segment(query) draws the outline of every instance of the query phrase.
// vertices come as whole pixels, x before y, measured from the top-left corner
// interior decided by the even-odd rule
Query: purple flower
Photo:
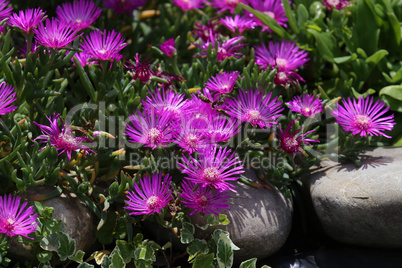
[[[173,56],[177,51],[175,47],[175,40],[172,38],[171,38],[160,45],[160,49],[163,50],[161,51],[171,58],[173,57]]]
[[[13,236],[20,235],[25,237],[29,239],[34,239],[28,236],[29,234],[37,231],[38,224],[37,219],[37,215],[34,210],[33,206],[27,207],[28,202],[24,202],[21,206],[21,201],[20,197],[14,197],[10,194],[7,196],[0,196],[0,233],[3,233],[10,237]]]
[[[238,3],[243,3],[246,1],[242,0],[212,0],[210,4],[211,5],[218,10],[219,8],[218,13],[224,12],[224,11],[228,10],[233,14],[235,9],[236,9]]]
[[[206,88],[207,88],[212,91],[217,92],[217,94],[226,94],[231,93],[235,84],[236,80],[239,75],[239,72],[223,72],[218,74],[214,77],[211,77],[205,84]]]
[[[315,114],[319,114],[323,111],[323,107],[322,102],[318,97],[316,100],[314,95],[307,94],[303,94],[302,99],[300,96],[296,96],[290,101],[286,104],[288,105],[290,110],[301,114],[307,117],[314,117]]]
[[[206,128],[206,125],[199,124],[198,118],[193,118],[190,113],[186,115],[181,117],[181,119],[174,128],[178,131],[174,139],[175,143],[185,151],[189,152],[190,154],[196,151],[205,146],[206,143],[205,138],[203,135]]]
[[[264,94],[255,89],[255,92],[251,89],[246,92],[245,90],[241,90],[237,98],[235,99],[229,100],[226,106],[227,112],[230,115],[237,118],[241,121],[250,123],[254,128],[257,124],[261,128],[267,127],[268,128],[275,124],[276,124],[276,119],[281,116],[280,112],[283,111],[282,102],[277,100],[277,96],[271,99],[272,92],[268,93],[264,98]]]
[[[187,100],[185,99],[183,94],[178,94],[171,90],[166,90],[168,91],[163,90],[159,91],[157,88],[154,93],[149,96],[147,96],[145,101],[142,101],[143,106],[145,111],[149,112],[154,111],[157,115],[162,116],[166,112],[171,112],[173,118],[179,119],[183,112],[183,108],[185,105]]]
[[[356,99],[351,100],[350,98],[342,101],[343,106],[338,104],[336,108],[333,110],[332,114],[335,118],[337,123],[346,131],[351,131],[353,135],[367,136],[368,134],[374,136],[382,135],[388,138],[392,137],[387,135],[382,131],[387,130],[392,130],[395,123],[393,114],[388,116],[382,116],[389,111],[390,107],[384,108],[385,104],[383,101],[377,100],[373,105],[374,97],[367,96],[366,98],[360,97],[356,102]]]
[[[145,214],[150,215],[154,213],[160,213],[163,208],[166,207],[173,198],[172,195],[172,190],[170,184],[171,178],[168,174],[164,176],[162,181],[162,173],[157,174],[153,174],[152,177],[146,175],[143,179],[139,179],[140,187],[136,182],[133,186],[134,189],[128,191],[127,196],[128,200],[126,202],[127,206],[123,208],[134,212],[128,213],[131,215],[138,215]]]
[[[237,157],[236,157],[234,152],[227,148],[223,148],[216,145],[212,145],[200,150],[199,149],[198,160],[189,155],[188,158],[183,155],[182,159],[183,163],[178,163],[180,171],[187,175],[186,179],[195,183],[200,184],[204,187],[212,187],[223,191],[230,190],[235,192],[234,187],[229,181],[233,181],[238,179],[238,175],[244,172],[241,160]]]
[[[273,19],[280,25],[284,27],[287,27],[286,23],[288,20],[284,9],[281,0],[248,0],[249,4],[252,8],[256,10],[264,13],[269,16]],[[263,27],[263,31],[265,30],[271,32],[271,31],[268,27],[252,14],[247,12],[248,15],[252,18],[253,18],[257,25],[261,26]]]
[[[211,104],[205,102],[198,97],[193,95],[193,99],[192,99],[188,101],[183,109],[185,112],[186,116],[188,116],[194,126],[195,126],[199,129],[206,129],[210,123],[211,119],[218,115],[218,112],[212,109]]]
[[[230,208],[227,202],[231,195],[226,191],[221,192],[219,191],[215,191],[208,187],[204,187],[200,185],[196,186],[193,182],[189,182],[183,181],[181,185],[182,187],[182,192],[180,196],[182,200],[181,201],[185,206],[193,210],[190,214],[190,216],[197,212],[208,214],[215,213],[213,214],[218,215],[222,210],[226,210]]]
[[[194,25],[194,31],[197,36],[204,42],[206,42],[211,39],[215,39],[219,38],[220,34],[219,35],[218,29],[219,21],[215,19],[210,19],[212,20],[208,20],[206,25],[201,24],[200,22],[196,22]]]
[[[146,0],[103,0],[103,5],[109,9],[113,9],[116,14],[124,13],[131,14],[133,13],[133,11],[146,4]]]
[[[17,100],[16,96],[16,92],[14,91],[14,87],[10,85],[8,85],[4,82],[0,82],[0,115],[5,115],[3,114],[9,113],[17,109],[19,107],[11,105],[11,103]]]
[[[244,55],[243,54],[238,52],[236,52],[246,45],[246,44],[241,43],[246,39],[242,36],[235,37],[223,42],[218,41],[216,42],[216,41],[215,37],[211,35],[209,41],[203,43],[203,45],[195,44],[196,43],[192,44],[204,50],[205,51],[201,52],[199,56],[205,57],[207,56],[207,52],[209,45],[211,45],[213,50],[215,47],[215,43],[218,43],[217,44],[217,59],[218,61],[222,61],[225,59],[229,57],[239,58]]]
[[[138,79],[139,79],[140,82],[145,83],[149,82],[151,77],[156,74],[150,69],[151,64],[152,66],[152,61],[145,60],[145,58],[142,63],[141,61],[141,57],[137,52],[134,59],[136,63],[132,63],[128,61],[128,65],[125,65],[126,68],[134,70],[134,74],[133,72],[132,75],[134,81]]]
[[[7,7],[9,3],[9,1],[4,0],[0,0],[0,21],[4,20],[5,18],[9,18],[11,13],[13,9],[12,7]]]
[[[50,127],[45,125],[38,124],[37,122],[33,122],[41,129],[43,135],[39,136],[34,140],[43,140],[38,143],[45,143],[49,140],[51,146],[55,146],[58,151],[60,151],[58,155],[63,154],[61,153],[66,152],[68,157],[69,161],[71,161],[71,155],[73,151],[83,150],[85,155],[93,151],[86,146],[81,144],[83,142],[90,141],[90,139],[83,137],[77,137],[73,134],[71,129],[69,125],[63,122],[63,126],[60,132],[58,121],[60,114],[54,114],[52,118],[46,116],[50,123]]]
[[[220,19],[220,22],[226,27],[233,33],[236,33],[236,29],[237,29],[239,34],[241,35],[244,31],[250,29],[254,29],[256,25],[255,21],[251,18],[238,15],[233,16],[235,17],[231,17],[227,16],[223,18]]]
[[[59,20],[63,22],[74,30],[79,31],[84,29],[90,26],[100,15],[102,10],[99,8],[92,2],[84,0],[76,1],[72,3],[63,3],[62,6],[57,6],[56,11],[57,17],[58,15]]]
[[[208,126],[208,128],[203,134],[207,140],[208,141],[212,143],[227,142],[227,141],[238,133],[239,133],[241,129],[239,124],[238,124],[237,120],[232,120],[232,119],[225,116],[219,115],[221,116],[215,117],[213,118],[211,122]]]
[[[350,5],[350,3],[349,1],[339,0],[324,0],[323,2],[324,6],[325,6],[330,10],[332,10],[334,8],[338,10],[342,9],[349,5]]]
[[[172,117],[172,113],[166,112],[161,116],[156,115],[156,113],[152,111],[152,112],[144,114],[140,112],[136,115],[130,115],[131,125],[127,125],[126,130],[123,134],[128,136],[130,142],[145,144],[143,145],[146,147],[150,147],[154,149],[159,146],[165,146],[171,141],[172,135],[170,125]]]
[[[298,74],[294,72],[301,66],[302,66],[309,60],[307,57],[307,52],[303,50],[299,50],[299,47],[294,43],[290,41],[274,42],[270,41],[268,45],[269,49],[263,44],[260,46],[256,46],[255,49],[256,64],[259,65],[263,70],[271,66],[271,69],[278,67],[278,69],[275,78],[275,84],[286,84],[291,81],[290,77],[296,80],[300,80],[304,81]]]
[[[33,29],[34,34],[35,32],[35,37],[38,43],[46,47],[56,49],[60,49],[65,47],[76,39],[79,36],[75,36],[76,32],[65,24],[66,23],[61,22],[57,19],[53,18],[52,20],[46,19],[45,24],[42,22],[39,24],[37,29]]]
[[[89,61],[89,60],[91,57],[92,56],[88,53],[84,51],[82,52],[77,53],[74,55],[80,63],[83,68],[86,64],[91,65],[97,63],[96,61]],[[73,57],[71,60],[74,62],[74,61]]]
[[[188,11],[197,8],[202,8],[202,7],[204,0],[172,0],[172,1],[176,6],[180,7],[183,11]]]
[[[296,120],[292,120],[285,130],[285,132],[284,133],[279,125],[279,129],[280,133],[278,134],[278,138],[280,142],[280,147],[286,152],[294,158],[298,152],[300,155],[303,151],[304,150],[300,147],[305,145],[303,144],[312,145],[308,142],[320,142],[317,140],[307,139],[303,137],[316,130],[311,130],[303,134],[300,134],[300,131],[302,131],[302,128],[299,129],[293,132],[291,130],[293,125]]]
[[[87,53],[93,58],[100,61],[111,61],[115,60],[118,61],[123,57],[118,53],[128,44],[124,43],[124,38],[122,38],[120,33],[116,33],[113,29],[111,32],[107,32],[105,28],[102,35],[102,33],[100,30],[91,32],[88,36],[84,37],[84,42],[80,44],[81,49]]]
[[[33,28],[36,28],[38,25],[43,19],[45,15],[45,13],[42,9],[39,8],[35,9],[28,9],[24,11],[19,11],[18,15],[17,13],[12,14],[7,22],[10,26],[16,27],[20,29],[27,34],[30,34]]]

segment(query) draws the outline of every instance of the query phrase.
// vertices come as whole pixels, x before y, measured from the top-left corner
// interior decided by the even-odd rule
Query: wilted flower
[[[308,53],[303,50],[299,50],[299,47],[294,43],[290,41],[274,42],[270,41],[267,48],[264,43],[260,46],[256,46],[255,49],[256,64],[261,66],[262,69],[267,69],[270,65],[273,70],[277,65],[278,69],[275,78],[275,83],[284,85],[291,81],[290,77],[296,80],[300,80],[304,81],[295,71],[300,67],[304,65],[309,59],[307,57]]]
[[[287,102],[287,106],[288,105],[290,110],[301,114],[307,117],[314,117],[315,114],[319,114],[323,111],[323,107],[322,102],[319,98],[316,98],[316,100],[314,95],[307,94],[303,94],[302,98],[299,96],[295,96],[291,101]]]
[[[140,112],[136,115],[130,115],[130,119],[131,125],[126,125],[126,130],[123,134],[128,136],[129,141],[136,143],[144,144],[145,147],[150,147],[154,149],[159,146],[164,146],[171,141],[172,135],[170,125],[172,117],[172,113],[168,112],[163,113],[162,116],[158,116],[153,110],[149,112],[145,112],[144,114]]]
[[[62,21],[74,30],[79,31],[88,27],[100,16],[102,10],[93,3],[94,2],[83,0],[79,0],[72,3],[63,3],[62,6],[57,6],[56,13],[60,21]]]
[[[334,8],[338,10],[342,9],[349,5],[350,5],[350,3],[349,1],[341,0],[324,0],[323,2],[324,6],[325,6],[330,10],[332,10]]]
[[[374,97],[366,96],[368,97],[360,97],[356,102],[356,99],[351,100],[350,98],[342,100],[343,106],[338,104],[336,108],[333,110],[332,114],[335,118],[337,123],[346,131],[351,131],[353,135],[368,136],[366,135],[376,136],[381,135],[390,138],[392,137],[387,135],[382,131],[387,130],[392,130],[395,124],[394,119],[394,115],[382,116],[389,111],[390,107],[384,108],[385,104],[383,101],[377,100],[373,105]]]
[[[218,94],[226,94],[231,93],[235,84],[236,80],[240,73],[238,72],[222,72],[213,77],[210,78],[205,84],[206,88],[217,93]]]
[[[292,132],[291,130],[295,120],[294,120],[290,122],[290,123],[287,127],[284,133],[280,126],[279,127],[279,131],[278,138],[280,142],[280,147],[286,152],[293,157],[294,157],[299,153],[301,154],[303,151],[301,147],[305,145],[303,144],[312,145],[308,142],[319,142],[318,140],[308,139],[303,137],[316,130],[311,130],[305,133],[301,134],[302,128],[296,130],[296,131]]]
[[[29,239],[34,239],[28,236],[29,234],[37,231],[38,224],[37,219],[37,215],[34,210],[33,206],[27,207],[28,202],[24,202],[21,206],[21,197],[14,197],[10,194],[7,196],[0,196],[0,233],[3,233],[10,237],[13,236],[20,235],[25,237]]]
[[[141,60],[141,56],[137,53],[136,52],[135,59],[135,63],[134,63],[127,61],[128,65],[125,65],[126,68],[134,70],[134,73],[132,73],[133,80],[135,80],[139,79],[140,82],[145,83],[149,82],[151,77],[155,74],[150,68],[151,64],[152,66],[152,61],[145,60],[145,58],[142,63]]]
[[[236,33],[236,29],[237,29],[239,34],[241,34],[246,30],[250,29],[254,29],[256,25],[256,22],[252,19],[248,17],[237,15],[233,16],[235,17],[231,17],[227,16],[223,18],[220,19],[220,22],[226,27],[233,33]]]
[[[9,113],[17,109],[19,107],[11,105],[11,103],[17,100],[16,96],[16,92],[14,91],[14,87],[10,85],[7,85],[4,81],[0,83],[0,115],[5,115],[3,114]]]
[[[131,14],[133,13],[133,11],[146,4],[146,0],[103,0],[103,5],[109,9],[113,9],[116,14],[124,13]]]
[[[280,25],[284,27],[287,27],[286,23],[288,20],[284,9],[281,0],[249,0],[248,3],[252,8],[263,13],[264,13],[269,16],[273,19]],[[247,12],[250,17],[253,18],[257,25],[262,26],[264,31],[265,30],[271,32],[271,30],[263,23],[256,17],[252,14]]]
[[[90,139],[83,137],[77,137],[73,134],[71,129],[68,124],[64,123],[60,131],[58,121],[60,114],[54,114],[52,118],[46,116],[50,123],[50,127],[45,125],[38,124],[37,122],[33,122],[41,129],[43,135],[39,136],[34,140],[42,140],[38,143],[45,143],[49,140],[51,146],[55,146],[58,151],[60,151],[58,155],[63,154],[61,153],[66,152],[69,160],[71,160],[71,155],[73,151],[83,150],[86,156],[90,152],[94,152],[86,146],[81,144],[86,141],[90,141]]]
[[[188,11],[197,8],[201,8],[203,4],[204,0],[172,0],[172,1],[176,6],[180,7],[183,11]]]
[[[181,201],[185,206],[193,210],[190,214],[190,216],[197,212],[208,214],[213,213],[217,215],[223,211],[221,210],[226,210],[230,208],[227,202],[231,195],[226,191],[215,191],[209,187],[204,187],[200,185],[197,185],[192,182],[183,181],[181,185],[182,185],[182,192],[180,196],[182,200]]]
[[[246,44],[241,43],[246,39],[242,36],[240,36],[232,38],[223,42],[218,41],[215,37],[211,35],[209,41],[203,43],[203,45],[195,44],[194,42],[194,45],[204,50],[205,51],[201,52],[199,56],[201,56],[206,57],[208,48],[211,44],[213,50],[214,48],[215,50],[215,44],[217,44],[217,59],[218,61],[222,61],[227,58],[230,57],[239,58],[244,55],[240,52],[236,52],[246,45]]]
[[[4,0],[0,0],[0,21],[1,21],[6,18],[9,18],[11,13],[13,9],[12,7],[6,7],[9,5],[9,1]]]
[[[38,25],[43,19],[45,15],[45,13],[42,9],[39,8],[35,9],[28,9],[23,11],[19,11],[18,15],[17,13],[12,14],[7,22],[10,26],[16,27],[20,29],[27,34],[30,34],[33,28],[36,28]]]
[[[175,47],[175,40],[172,38],[168,40],[161,44],[160,43],[160,47],[161,51],[171,58],[173,57],[173,56],[177,51]]]
[[[233,185],[228,182],[238,180],[238,175],[244,172],[241,160],[234,155],[236,154],[229,149],[220,147],[216,145],[212,145],[199,150],[199,160],[195,159],[189,154],[188,158],[183,155],[182,159],[183,163],[178,163],[180,171],[187,175],[186,179],[195,183],[200,184],[204,187],[211,187],[223,191],[230,190],[235,191]]]
[[[271,98],[272,92],[268,93],[264,98],[264,94],[256,90],[254,91],[251,89],[246,92],[244,89],[239,92],[237,98],[229,100],[226,106],[227,112],[230,115],[237,118],[243,122],[247,122],[251,124],[255,127],[257,124],[261,128],[267,127],[268,128],[275,124],[276,124],[276,119],[281,116],[280,112],[284,109],[280,106],[282,106],[282,102],[277,100],[277,97]]]
[[[234,10],[235,10],[238,3],[243,3],[246,1],[242,0],[212,0],[210,4],[211,5],[215,8],[220,10],[218,10],[219,13],[228,10],[233,14]]]
[[[160,213],[162,209],[168,205],[171,199],[173,199],[172,194],[172,190],[170,184],[171,178],[169,174],[165,175],[162,181],[162,173],[157,174],[152,174],[152,177],[147,175],[143,179],[139,179],[140,186],[136,183],[133,184],[134,190],[129,190],[127,194],[128,201],[126,199],[127,206],[123,208],[134,212],[128,213],[131,215],[138,215],[145,214],[150,215],[154,213]]]
[[[111,32],[107,32],[105,28],[102,35],[102,33],[100,30],[91,32],[88,36],[84,37],[84,42],[80,44],[81,49],[87,53],[93,58],[100,61],[111,61],[115,60],[118,61],[123,57],[119,53],[127,44],[123,42],[126,41],[122,37],[120,33],[116,33],[113,29]]]
[[[76,32],[63,22],[62,22],[57,19],[53,18],[52,20],[46,19],[45,23],[40,23],[36,29],[32,29],[35,34],[35,37],[38,43],[46,47],[56,49],[60,49],[65,47],[76,39],[79,36],[75,36]]]

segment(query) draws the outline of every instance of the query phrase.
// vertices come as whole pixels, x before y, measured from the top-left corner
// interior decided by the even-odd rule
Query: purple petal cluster
[[[172,58],[173,56],[177,51],[175,47],[175,40],[172,38],[171,38],[160,45],[160,47],[161,51],[167,55],[168,57]]]
[[[147,175],[142,179],[139,180],[139,185],[135,182],[133,186],[134,189],[128,191],[127,196],[128,200],[126,200],[127,206],[123,207],[126,209],[133,212],[128,213],[131,215],[140,215],[145,214],[150,215],[156,213],[160,213],[163,208],[166,207],[173,198],[172,195],[172,189],[170,185],[171,178],[169,174],[165,175],[162,180],[162,173],[157,174],[152,174],[152,176]]]
[[[261,128],[267,127],[268,128],[275,124],[276,124],[276,119],[281,116],[280,112],[283,111],[282,102],[278,101],[277,97],[271,98],[273,93],[269,93],[264,97],[263,93],[256,90],[254,91],[251,89],[246,92],[245,90],[241,90],[238,95],[236,99],[229,100],[226,106],[227,113],[243,122],[248,122],[254,127],[258,125]]]
[[[286,152],[294,158],[297,154],[302,154],[303,151],[302,146],[304,146],[304,144],[311,145],[309,142],[320,142],[317,140],[303,138],[307,135],[311,133],[316,130],[311,130],[305,133],[301,134],[302,128],[296,130],[296,131],[292,132],[292,127],[295,121],[296,120],[294,120],[290,122],[290,123],[285,130],[284,132],[280,126],[279,125],[279,129],[278,138],[280,142],[280,147]]]
[[[156,89],[154,93],[149,96],[147,96],[145,102],[143,99],[142,103],[146,112],[148,113],[153,112],[159,116],[161,116],[165,113],[168,112],[172,113],[172,117],[179,119],[183,113],[183,109],[186,104],[187,100],[185,99],[183,94],[178,94],[173,91],[169,89],[165,91],[166,90],[160,90]]]
[[[231,93],[238,77],[240,73],[238,72],[222,72],[213,77],[210,78],[205,84],[206,88],[207,88],[211,91],[215,92],[217,94],[226,94]]]
[[[172,1],[176,6],[180,7],[183,11],[188,11],[197,8],[202,8],[204,1],[205,0],[172,0]]]
[[[72,3],[64,3],[60,6],[57,6],[56,11],[57,16],[59,20],[63,22],[71,28],[77,31],[79,31],[89,27],[100,15],[102,10],[93,3],[93,2],[85,0],[79,0]]]
[[[223,211],[230,208],[227,202],[231,195],[226,191],[223,192],[219,191],[215,191],[209,187],[204,187],[200,185],[197,185],[192,182],[188,181],[183,181],[181,185],[182,189],[182,193],[180,194],[181,202],[187,207],[193,210],[190,214],[190,216],[197,212],[205,214],[209,214],[213,213],[217,215]]]
[[[88,36],[84,37],[84,42],[80,44],[81,49],[87,53],[93,58],[99,61],[111,61],[115,60],[118,61],[122,59],[122,55],[118,53],[127,45],[122,37],[120,33],[116,33],[113,29],[110,33],[105,29],[102,34],[101,30],[91,32]]]
[[[395,124],[394,119],[394,114],[386,116],[384,115],[389,111],[390,107],[385,107],[385,102],[378,100],[374,103],[374,97],[366,96],[368,97],[359,97],[358,100],[349,98],[347,100],[343,99],[341,105],[338,104],[331,114],[335,117],[336,122],[346,131],[351,131],[353,135],[368,136],[366,135],[375,136],[381,135],[388,138],[392,137],[386,134],[382,131],[388,130],[388,131],[392,130]]]
[[[315,114],[319,114],[323,111],[323,107],[322,102],[319,98],[315,98],[315,96],[313,95],[307,94],[303,94],[302,97],[298,96],[296,96],[290,101],[286,103],[288,105],[290,110],[301,114],[307,117],[314,117]]]
[[[188,176],[184,178],[195,183],[200,184],[204,187],[211,187],[223,191],[229,190],[234,191],[234,186],[228,182],[238,180],[238,175],[244,172],[241,160],[234,155],[236,154],[229,149],[221,147],[217,145],[212,145],[199,150],[198,159],[196,159],[190,155],[187,157],[183,155],[182,160],[183,163],[178,163],[180,171]]]
[[[245,3],[245,0],[212,0],[210,3],[214,8],[219,9],[218,12],[219,13],[223,12],[227,10],[231,12],[233,14],[235,9],[236,9],[238,3]]]
[[[0,0],[0,21],[4,20],[5,18],[9,18],[11,13],[13,9],[12,7],[8,7],[9,3],[9,1],[4,0]]]
[[[135,59],[135,63],[129,62],[129,60],[125,66],[126,68],[134,70],[132,74],[132,76],[134,81],[138,79],[139,79],[139,81],[143,83],[147,83],[149,82],[151,77],[156,74],[150,68],[151,64],[152,66],[152,61],[150,61],[143,59],[141,62],[141,56],[137,53],[136,52]]]
[[[6,82],[1,82],[0,85],[0,115],[3,115],[11,112],[17,109],[18,107],[11,104],[18,99],[16,97],[16,92],[14,91],[14,87],[5,83]]]
[[[62,154],[65,151],[67,155],[70,162],[72,151],[82,150],[86,156],[88,153],[93,151],[86,146],[81,143],[86,142],[90,142],[90,139],[83,137],[77,137],[73,134],[71,129],[69,125],[64,122],[60,131],[58,120],[61,114],[54,114],[51,118],[47,116],[45,117],[50,121],[50,126],[42,125],[34,122],[41,130],[43,135],[39,136],[34,140],[42,140],[38,143],[45,143],[49,140],[51,146],[55,146],[58,151],[60,151],[58,155]]]
[[[23,236],[29,239],[34,239],[28,236],[28,235],[37,231],[38,225],[37,219],[38,217],[34,210],[33,206],[27,206],[28,202],[24,202],[21,206],[21,197],[14,197],[10,194],[7,196],[0,196],[0,233],[5,234],[10,237],[14,236],[19,235]]]
[[[273,19],[280,25],[284,27],[288,27],[286,23],[288,20],[284,9],[281,0],[248,0],[248,4],[254,9],[263,13],[264,13],[269,16]],[[266,31],[271,32],[271,30],[263,23],[256,17],[252,14],[247,12],[248,15],[254,20],[256,24],[263,27],[263,31]]]
[[[6,22],[11,26],[16,27],[27,34],[30,34],[34,28],[36,28],[38,25],[43,19],[45,15],[45,13],[42,9],[38,8],[36,9],[29,9],[22,11],[22,10],[17,14],[15,13],[10,16],[8,21]]]
[[[233,33],[236,33],[236,29],[240,35],[241,34],[246,30],[253,29],[254,29],[257,24],[252,18],[238,15],[236,15],[233,17],[227,16],[223,18],[220,19],[220,22],[226,27]]]
[[[65,48],[69,44],[75,40],[79,36],[75,36],[76,32],[66,24],[62,22],[57,19],[53,18],[52,20],[46,19],[45,23],[41,22],[36,29],[33,29],[35,36],[37,42],[42,45],[49,48],[58,49]]]
[[[278,84],[284,85],[293,80],[299,80],[305,81],[295,72],[298,68],[302,66],[309,60],[307,57],[308,53],[303,50],[299,50],[299,47],[295,45],[295,43],[288,41],[274,42],[270,41],[267,48],[264,43],[260,46],[256,46],[255,49],[256,64],[259,65],[263,70],[271,66],[271,69],[278,67],[274,82]]]
[[[350,5],[351,3],[349,1],[341,0],[324,0],[323,2],[324,6],[325,6],[330,10],[332,10],[334,8],[338,10],[340,10]]]
[[[218,61],[222,61],[227,58],[230,57],[239,58],[243,56],[243,54],[237,51],[247,45],[242,43],[245,39],[243,36],[234,37],[228,40],[222,42],[217,39],[212,35],[211,35],[209,40],[201,45],[197,44],[193,44],[203,50],[200,54],[199,56],[206,57],[208,48],[211,44],[213,50],[214,48],[215,50],[215,43],[217,46],[217,59]]]

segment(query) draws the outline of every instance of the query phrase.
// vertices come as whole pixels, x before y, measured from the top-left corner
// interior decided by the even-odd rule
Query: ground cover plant
[[[324,1],[298,0],[154,1],[148,0],[10,1],[0,0],[0,243],[0,262],[3,267],[50,267],[54,265],[88,267],[151,267],[161,258],[164,266],[171,267],[186,263],[195,267],[232,267],[237,247],[219,226],[230,224],[225,214],[230,193],[236,190],[233,180],[261,188],[269,181],[289,197],[297,195],[298,175],[323,160],[351,161],[360,166],[359,154],[367,148],[379,146],[400,146],[402,142],[401,127],[395,123],[401,119],[402,105],[401,33],[402,3],[390,0]],[[73,192],[96,217],[95,246],[88,252],[76,248],[76,243],[66,232],[61,222],[52,218],[53,209],[42,205],[41,201],[60,195],[64,191]],[[150,239],[142,227],[152,221],[175,235],[185,249]],[[9,255],[9,239],[15,236],[20,243],[33,246],[34,258],[27,260],[12,259]],[[27,189],[43,185],[55,187],[52,192],[28,203],[20,198]],[[217,228],[207,240],[194,237],[195,228]],[[189,217],[196,213],[210,215],[205,226],[195,226]],[[249,168],[255,169],[261,180],[256,182],[242,175]],[[256,267],[256,258],[242,263],[239,267]]]

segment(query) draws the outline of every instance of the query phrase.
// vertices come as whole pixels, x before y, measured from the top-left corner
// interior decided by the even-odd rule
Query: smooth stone
[[[377,148],[372,151],[367,151],[361,159],[362,166],[358,168],[353,164],[334,164],[328,161],[323,162],[322,167],[312,172],[310,177],[306,180],[308,185],[315,210],[324,230],[329,236],[338,241],[357,245],[377,247],[398,248],[402,247],[402,148]]]
[[[229,200],[230,209],[222,213],[227,215],[230,221],[229,225],[216,227],[229,232],[232,242],[241,249],[234,252],[234,262],[238,263],[251,258],[263,259],[273,254],[281,248],[286,241],[291,229],[293,208],[291,200],[285,197],[277,188],[270,184],[271,190],[262,187],[258,188],[252,187],[243,183],[235,182],[237,193],[231,192],[232,197]],[[202,215],[198,212],[191,216],[192,222],[199,225],[203,225],[206,221],[208,215]],[[202,238],[210,237],[211,233],[215,230],[208,228],[205,232],[196,227],[196,236]],[[260,183],[254,170],[246,170],[243,176]]]
[[[65,232],[76,242],[76,250],[82,250],[85,252],[91,248],[96,241],[95,232],[95,216],[87,207],[87,206],[78,199],[75,194],[64,190],[61,195],[54,198],[48,199],[40,202],[45,206],[54,208],[53,219],[61,220],[65,228]],[[32,247],[24,245],[18,242],[16,237],[12,237],[9,241],[9,253],[15,258],[20,258],[26,260],[32,260],[32,258],[36,258],[33,251]],[[44,186],[38,186],[36,187],[30,188],[21,196],[22,200],[28,200],[28,201],[43,195],[49,193],[55,189],[54,187]]]

